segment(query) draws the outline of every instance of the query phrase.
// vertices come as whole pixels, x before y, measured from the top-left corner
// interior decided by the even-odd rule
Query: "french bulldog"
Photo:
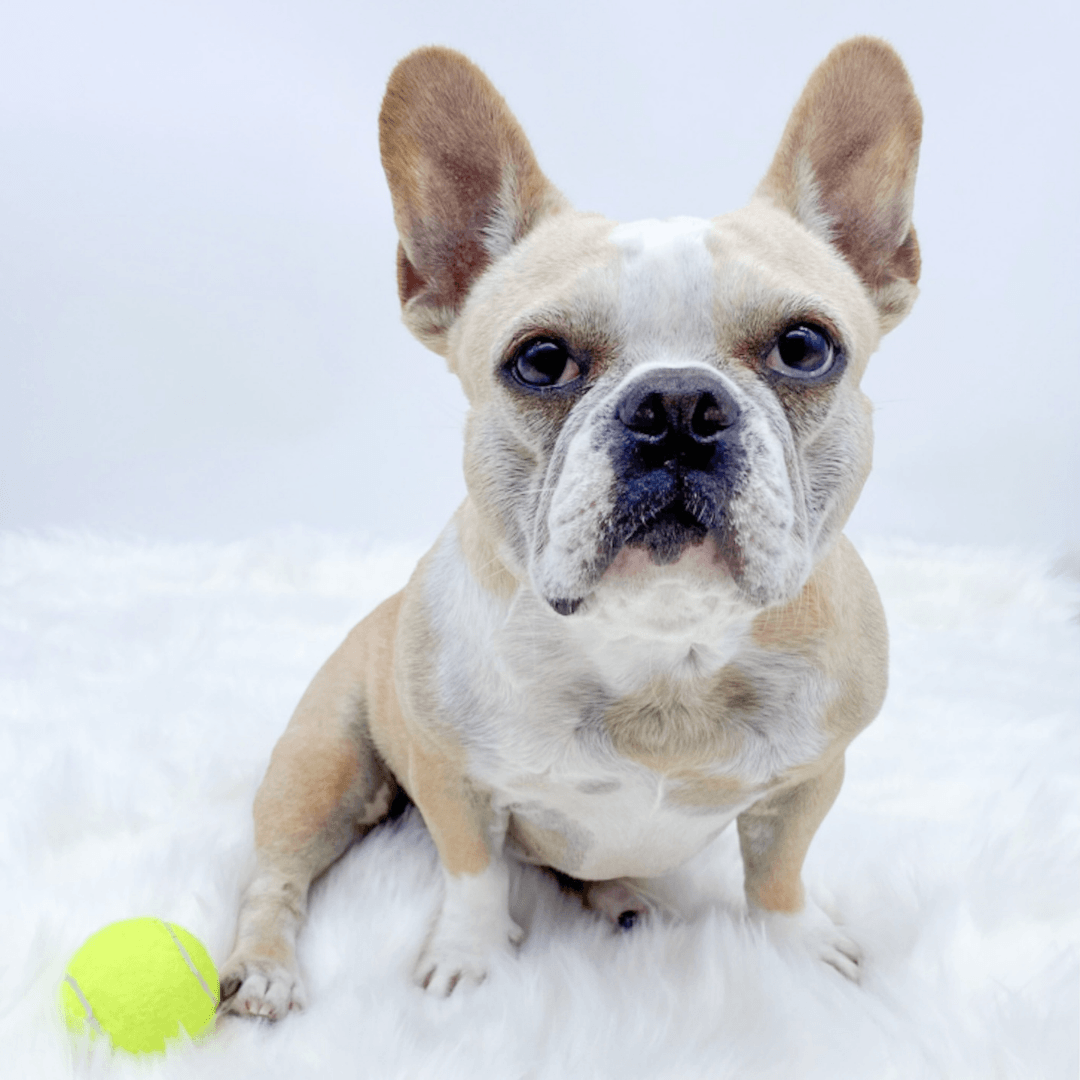
[[[887,686],[887,633],[880,600],[864,564],[841,532],[871,468],[871,408],[859,385],[870,354],[913,305],[921,261],[911,218],[922,114],[902,62],[885,42],[864,36],[839,45],[813,73],[750,204],[724,216],[619,223],[573,209],[540,170],[521,128],[487,78],[464,56],[444,48],[420,48],[392,71],[380,116],[380,145],[398,232],[397,281],[405,325],[458,375],[469,403],[463,452],[467,497],[404,588],[365,617],[316,675],[275,748],[254,804],[256,872],[242,900],[235,949],[222,968],[222,1010],[274,1019],[306,1003],[294,949],[312,881],[406,797],[418,807],[442,862],[445,895],[414,968],[417,985],[438,996],[483,979],[492,959],[523,938],[507,907],[512,858],[542,865],[575,884],[587,904],[625,928],[649,910],[647,881],[678,867],[736,821],[749,915],[779,942],[794,942],[857,981],[861,950],[805,893],[800,873],[810,842],[841,787],[846,746],[878,714]]]

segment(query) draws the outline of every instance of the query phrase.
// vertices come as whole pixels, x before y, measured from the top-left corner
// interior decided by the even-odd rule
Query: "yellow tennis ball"
[[[154,918],[137,918],[114,923],[93,934],[72,957],[60,988],[61,1011],[72,1031],[108,1036],[113,1046],[134,1053],[165,1051],[166,1040],[178,1037],[181,1027],[193,1038],[206,1032],[213,1024],[220,991],[217,973],[209,954],[197,938],[181,927]]]

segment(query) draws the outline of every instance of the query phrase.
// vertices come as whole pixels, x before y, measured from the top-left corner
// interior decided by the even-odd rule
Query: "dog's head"
[[[922,114],[902,63],[884,42],[863,37],[838,46],[814,73],[792,115],[770,169],[747,208],[711,220],[679,219],[622,224],[572,210],[541,172],[521,128],[484,75],[457,52],[423,48],[399,63],[390,80],[380,119],[381,148],[399,233],[398,284],[406,324],[421,341],[446,357],[470,400],[465,459],[469,493],[504,563],[562,615],[597,597],[678,577],[700,591],[723,591],[752,610],[792,599],[843,527],[868,473],[871,459],[870,409],[858,381],[881,335],[905,317],[916,295],[920,262],[911,213]]]

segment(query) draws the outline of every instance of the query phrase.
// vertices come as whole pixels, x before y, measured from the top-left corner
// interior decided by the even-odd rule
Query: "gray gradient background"
[[[463,399],[451,375],[401,327],[393,280],[395,237],[377,151],[376,112],[392,63],[419,44],[442,43],[462,49],[487,71],[525,127],[544,170],[577,206],[621,219],[721,213],[744,203],[766,168],[790,109],[813,67],[845,36],[870,32],[891,40],[907,63],[927,117],[915,212],[924,259],[923,292],[910,319],[886,339],[864,382],[876,405],[876,466],[852,525],[854,531],[947,542],[1035,545],[1056,554],[1080,548],[1080,333],[1078,329],[1078,4],[1043,0],[1031,4],[705,3],[414,3],[406,5],[238,0],[180,3],[47,1],[6,5],[0,16],[0,528],[81,528],[166,538],[223,540],[293,525],[363,533],[389,542],[433,537],[459,500]]]

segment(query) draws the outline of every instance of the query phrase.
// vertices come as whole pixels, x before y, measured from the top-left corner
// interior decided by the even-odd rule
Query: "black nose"
[[[713,460],[717,446],[738,422],[740,414],[739,407],[719,377],[703,369],[657,369],[639,380],[626,392],[616,408],[617,417],[631,435],[638,454],[653,468],[678,460],[691,468],[706,469]]]

